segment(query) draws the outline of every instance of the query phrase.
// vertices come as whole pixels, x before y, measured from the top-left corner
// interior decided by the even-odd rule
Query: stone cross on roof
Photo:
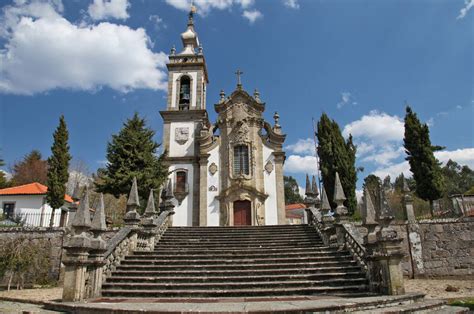
[[[240,89],[242,87],[241,80],[241,75],[245,72],[242,72],[239,68],[235,73],[237,76],[237,85]]]

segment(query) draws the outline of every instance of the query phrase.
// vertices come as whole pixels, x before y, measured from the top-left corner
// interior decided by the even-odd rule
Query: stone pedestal
[[[74,302],[83,300],[86,295],[85,286],[87,267],[89,265],[88,260],[89,252],[91,243],[89,238],[83,234],[72,237],[66,247],[66,255],[63,261],[65,268],[63,295],[62,300],[68,302]]]
[[[100,249],[91,250],[89,257],[90,265],[88,269],[89,273],[89,290],[87,294],[89,298],[95,298],[100,297],[103,279],[103,266],[105,265],[104,254],[106,250],[105,247],[105,241],[104,244]]]
[[[139,232],[139,234],[140,240],[146,245],[143,247],[141,247],[142,250],[147,251],[153,251],[155,246],[155,242],[156,230],[157,225],[154,223],[154,219],[150,217],[151,218],[144,218],[142,221],[142,228]]]

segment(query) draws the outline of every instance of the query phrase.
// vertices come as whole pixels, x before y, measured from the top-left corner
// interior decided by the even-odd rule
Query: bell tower
[[[175,198],[175,214],[173,218],[173,226],[190,226],[199,224],[199,145],[196,138],[202,125],[208,125],[206,106],[206,87],[208,83],[207,69],[202,47],[199,42],[198,36],[194,28],[194,19],[195,9],[192,5],[189,15],[186,29],[181,35],[183,46],[182,51],[178,53],[174,45],[169,56],[168,71],[168,96],[166,110],[160,111],[163,121],[164,128],[163,135],[163,145],[167,152],[166,162],[169,166],[170,178],[173,183],[173,191]]]

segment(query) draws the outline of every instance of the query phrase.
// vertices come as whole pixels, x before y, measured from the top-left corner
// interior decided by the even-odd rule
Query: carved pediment
[[[219,103],[215,104],[215,108],[216,112],[220,114],[222,112],[227,110],[231,105],[236,104],[244,104],[257,112],[262,113],[265,109],[265,103],[258,101],[247,93],[246,91],[238,89],[232,93],[229,97],[225,98]]]
[[[269,195],[259,191],[255,188],[251,186],[247,185],[241,180],[234,180],[233,184],[228,188],[222,191],[216,198],[223,201],[228,202],[232,202],[237,200],[256,199],[263,203]]]

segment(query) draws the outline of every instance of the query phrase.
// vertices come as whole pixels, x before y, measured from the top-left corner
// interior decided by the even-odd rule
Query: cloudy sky
[[[404,106],[407,101],[430,127],[432,143],[447,147],[436,155],[443,163],[450,158],[474,168],[474,67],[474,0],[407,1],[402,0],[195,0],[198,11],[196,26],[208,65],[210,80],[207,98],[211,119],[216,117],[213,107],[222,88],[229,94],[235,87],[236,79],[234,73],[239,67],[243,72],[243,85],[250,93],[257,87],[266,103],[266,119],[270,121],[275,110],[279,112],[283,129],[287,136],[285,173],[297,178],[302,186],[305,172],[316,173],[312,130],[312,117],[317,120],[323,111],[339,123],[344,135],[352,134],[358,146],[357,166],[366,168],[359,176],[359,189],[363,178],[373,172],[379,176],[409,174],[402,146]],[[146,117],[148,124],[157,131],[156,140],[161,142],[162,122],[158,112],[166,103],[167,56],[172,46],[181,47],[179,35],[185,29],[189,0],[92,0],[4,1],[0,2],[0,154],[9,166],[33,149],[39,149],[45,157],[49,155],[53,132],[60,114],[64,114],[69,127],[71,152],[75,159],[85,162],[92,172],[104,164],[106,144],[135,111]]]

